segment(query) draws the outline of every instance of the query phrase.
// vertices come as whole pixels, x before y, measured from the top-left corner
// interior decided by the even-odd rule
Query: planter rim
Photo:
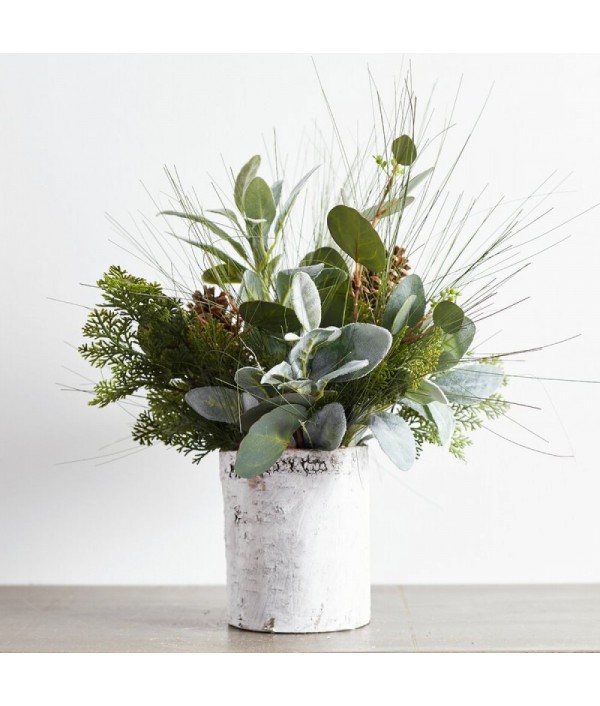
[[[368,446],[351,446],[349,447],[340,447],[331,451],[320,449],[301,449],[293,448],[285,449],[280,458],[287,456],[302,455],[324,455],[328,456],[337,455],[345,455],[349,453],[368,453]],[[227,454],[237,455],[237,450],[219,450],[219,456]]]

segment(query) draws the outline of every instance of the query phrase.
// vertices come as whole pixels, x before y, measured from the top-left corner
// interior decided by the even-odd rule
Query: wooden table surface
[[[529,586],[379,586],[373,587],[373,617],[370,625],[353,631],[307,635],[266,634],[246,632],[226,625],[224,617],[224,587],[88,587],[28,586],[0,587],[0,652],[353,652],[600,651],[600,585]]]

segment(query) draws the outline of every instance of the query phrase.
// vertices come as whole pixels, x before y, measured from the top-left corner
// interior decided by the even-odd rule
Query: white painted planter
[[[361,627],[370,621],[369,522],[368,452],[364,446],[333,451],[287,450],[279,461],[265,474],[249,480],[239,478],[234,474],[235,452],[220,452],[221,477],[224,501],[227,569],[228,621],[233,626],[253,631],[299,633],[336,631]]]

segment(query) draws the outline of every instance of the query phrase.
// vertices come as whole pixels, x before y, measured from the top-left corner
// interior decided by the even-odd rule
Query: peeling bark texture
[[[369,529],[369,498],[368,453],[366,447],[352,447],[333,451],[287,450],[279,461],[266,473],[253,479],[241,479],[234,473],[235,452],[220,452],[220,463],[225,515],[225,533],[227,565],[228,622],[233,626],[253,631],[299,633],[324,632],[356,628],[367,624],[370,619]]]

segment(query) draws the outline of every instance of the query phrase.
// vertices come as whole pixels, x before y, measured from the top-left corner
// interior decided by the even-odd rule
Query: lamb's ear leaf
[[[239,309],[241,316],[247,323],[260,329],[274,334],[282,336],[287,332],[293,332],[298,330],[302,327],[293,310],[280,304],[274,302],[258,301],[247,301],[240,304]]]
[[[185,402],[201,416],[212,421],[234,424],[238,423],[240,412],[240,401],[239,396],[236,390],[229,388],[217,386],[205,386],[190,390],[185,396]]]
[[[438,303],[433,310],[433,320],[435,325],[443,329],[444,333],[455,334],[462,328],[464,318],[464,313],[460,307],[451,301],[444,300]]]
[[[450,405],[435,401],[428,404],[426,409],[431,419],[436,425],[442,446],[449,444],[453,436],[456,423],[454,413]]]
[[[250,478],[261,474],[268,470],[280,457],[289,444],[293,434],[307,418],[308,414],[306,407],[292,404],[275,408],[263,416],[251,426],[249,431],[242,441],[238,450],[235,465],[235,474],[243,478]]]
[[[403,278],[400,282],[394,289],[389,299],[383,314],[383,324],[387,329],[391,330],[394,324],[395,319],[404,304],[412,296],[416,297],[411,304],[410,309],[404,323],[409,326],[414,326],[421,320],[424,315],[426,306],[426,301],[424,289],[421,279],[414,273]]]
[[[401,212],[414,201],[414,197],[403,195],[390,202],[382,204],[375,204],[362,213],[367,220],[372,221],[375,217],[382,218],[389,217]]]
[[[298,272],[293,275],[291,289],[291,303],[295,314],[305,331],[309,331],[319,327],[321,319],[321,303],[318,289],[310,276],[305,272]]]
[[[241,283],[246,269],[234,261],[230,261],[217,265],[206,270],[202,274],[202,278],[205,283],[219,285],[229,283]]]
[[[407,135],[401,135],[392,142],[391,150],[393,156],[397,163],[403,166],[410,166],[416,160],[417,154],[417,149],[411,137]]]
[[[400,470],[406,471],[410,469],[414,463],[416,456],[416,446],[413,434],[407,422],[398,415],[387,412],[370,415],[368,425],[383,451]]]
[[[327,218],[327,225],[333,239],[339,247],[357,262],[363,265],[372,271],[381,272],[386,268],[387,258],[385,247],[378,234],[369,221],[360,214],[356,209],[343,205],[338,205],[329,211]]]
[[[338,403],[331,403],[326,405],[319,410],[309,419],[304,428],[304,437],[312,448],[330,451],[337,449],[341,444],[346,432],[347,424],[343,406]]]
[[[416,390],[409,391],[406,395],[407,398],[422,405],[426,405],[432,402],[439,402],[443,404],[448,404],[448,400],[442,389],[432,381],[424,379]]]
[[[283,180],[278,180],[271,185],[271,189],[276,207],[278,206],[281,198],[282,187],[283,185]]]
[[[275,277],[275,284],[278,301],[282,304],[286,305],[291,291],[292,279],[297,272],[304,272],[314,280],[324,269],[324,264],[320,263],[312,265],[280,270]]]
[[[476,405],[489,398],[503,382],[504,374],[498,367],[490,364],[477,363],[454,368],[446,373],[436,375],[434,381],[442,390],[448,399],[452,403],[468,406]]]
[[[334,338],[321,344],[315,353],[310,366],[310,378],[317,380],[323,378],[338,369],[345,363],[355,360],[367,360],[368,364],[364,367],[336,378],[336,382],[344,382],[362,377],[369,373],[385,358],[392,344],[392,336],[387,330],[374,324],[362,323],[351,323],[339,329],[341,333]]]
[[[281,208],[279,215],[275,224],[275,234],[278,234],[284,226],[286,219],[302,189],[308,180],[319,167],[318,165],[305,174],[302,178],[293,188],[285,202]]]
[[[445,334],[442,340],[442,351],[438,363],[438,370],[442,371],[451,368],[456,365],[467,352],[475,336],[476,330],[475,323],[465,315],[461,328],[456,332],[452,334]]]
[[[255,155],[242,167],[236,179],[234,190],[234,199],[239,212],[244,213],[244,200],[247,187],[257,174],[261,161],[260,155]]]

